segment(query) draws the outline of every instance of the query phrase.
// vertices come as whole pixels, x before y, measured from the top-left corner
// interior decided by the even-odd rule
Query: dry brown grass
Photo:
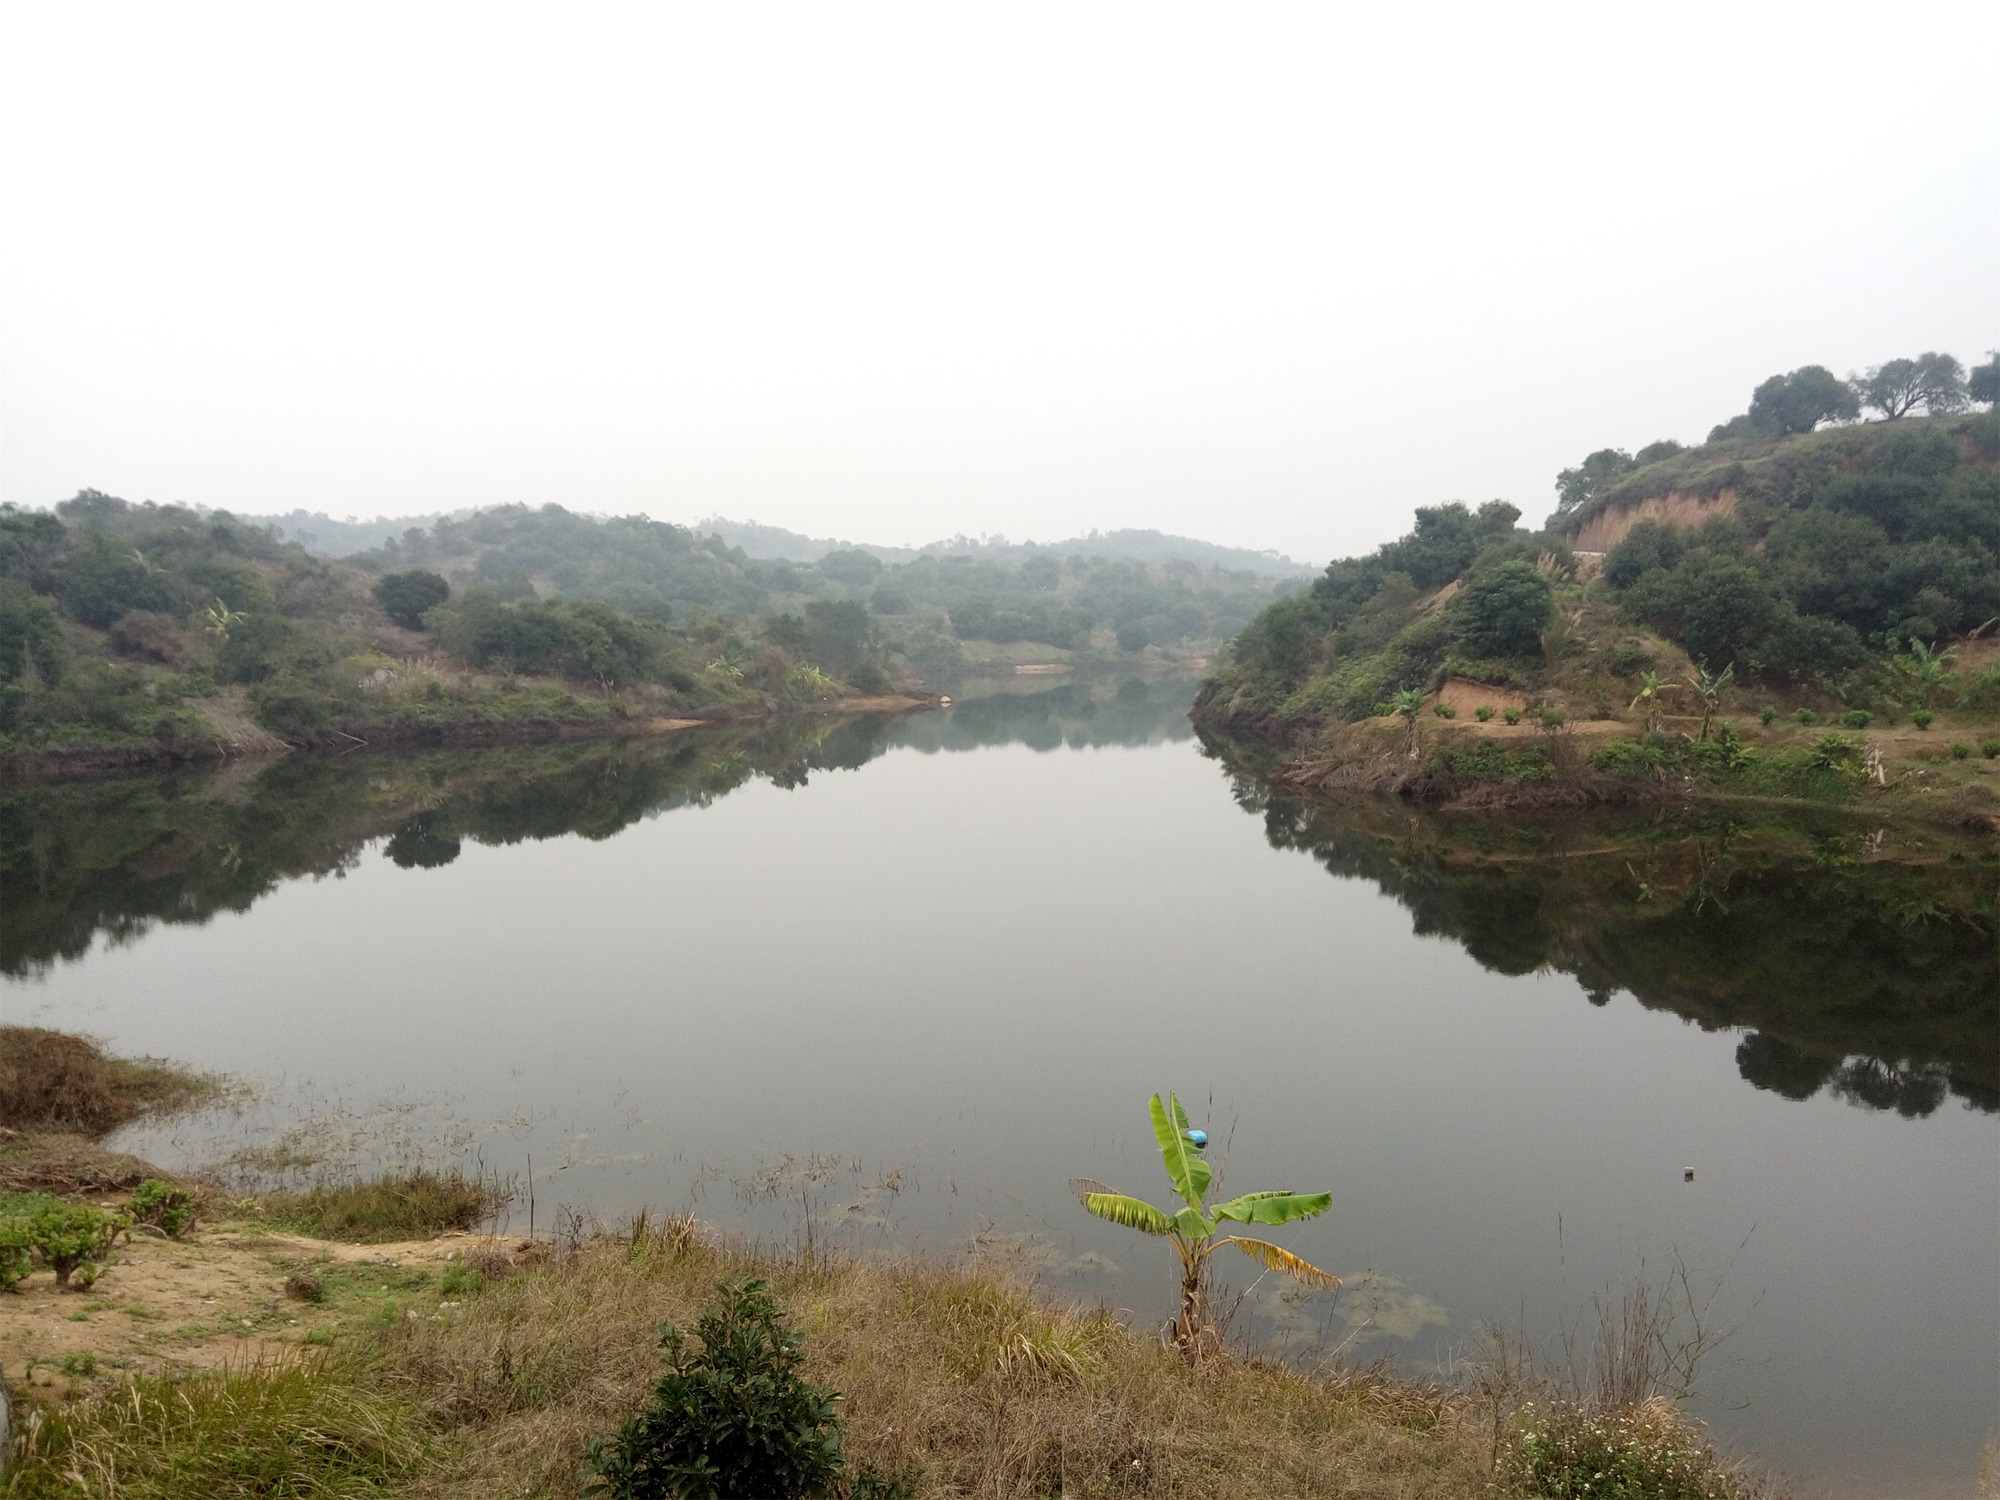
[[[19,1131],[63,1131],[95,1140],[143,1116],[171,1113],[205,1103],[221,1092],[221,1081],[186,1071],[161,1060],[116,1058],[87,1038],[38,1027],[0,1025],[0,1125]]]
[[[1484,1494],[1492,1471],[1492,1418],[1475,1400],[1369,1373],[1300,1371],[1248,1360],[1197,1371],[1150,1339],[1131,1336],[1104,1314],[1056,1307],[1008,1278],[918,1262],[803,1263],[704,1242],[688,1225],[664,1233],[600,1238],[492,1284],[451,1319],[408,1321],[387,1333],[372,1378],[446,1431],[444,1454],[412,1491],[426,1496],[575,1495],[584,1445],[642,1406],[659,1375],[657,1324],[691,1325],[719,1278],[747,1270],[766,1277],[789,1304],[818,1378],[840,1389],[850,1460],[922,1472],[921,1495],[1001,1497],[1172,1495],[1412,1497]]]

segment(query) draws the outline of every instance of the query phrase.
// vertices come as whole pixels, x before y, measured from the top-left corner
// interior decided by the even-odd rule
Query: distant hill
[[[908,562],[924,556],[966,556],[998,561],[1021,561],[1032,556],[1115,558],[1155,565],[1179,562],[1282,579],[1308,579],[1319,570],[1274,551],[1230,547],[1147,529],[1120,529],[1049,543],[1014,543],[1000,537],[982,539],[960,536],[915,547],[901,547],[810,536],[783,528],[713,516],[694,523],[690,530],[701,536],[716,535],[751,559],[814,563],[835,551],[860,551],[888,563]],[[414,516],[336,519],[327,514],[298,509],[282,515],[240,515],[236,518],[254,526],[275,527],[281,540],[296,541],[313,555],[336,558],[376,551],[414,529],[427,531],[441,520],[464,520],[478,513],[471,509]]]
[[[1298,562],[1273,550],[1235,548],[1149,529],[1119,529],[1045,543],[1008,541],[1005,537],[971,538],[962,535],[910,548],[809,536],[778,527],[714,516],[696,523],[695,530],[705,535],[715,533],[753,559],[815,562],[829,553],[844,550],[862,551],[889,563],[908,562],[924,556],[983,558],[996,561],[1020,561],[1033,556],[1115,558],[1156,565],[1179,562],[1276,578],[1307,578],[1319,571],[1314,565]]]

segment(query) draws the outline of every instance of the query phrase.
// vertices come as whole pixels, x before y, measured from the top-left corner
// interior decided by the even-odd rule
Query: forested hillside
[[[1198,698],[1197,715],[1218,726],[1297,738],[1328,726],[1481,708],[1474,734],[1504,738],[1508,723],[1630,725],[1660,739],[1661,719],[1689,719],[1688,738],[1707,745],[1715,724],[1754,713],[1760,725],[1928,728],[1936,715],[1965,717],[1968,737],[1951,748],[1963,760],[1969,744],[2000,755],[1987,720],[2000,710],[2000,669],[1991,639],[2000,628],[2000,412],[1965,412],[1972,392],[1991,402],[1991,366],[1975,372],[1971,391],[1933,388],[1925,415],[1877,383],[1874,397],[1895,410],[1860,423],[1867,376],[1848,386],[1811,367],[1760,386],[1748,415],[1720,425],[1700,447],[1660,442],[1634,455],[1602,449],[1559,477],[1557,511],[1536,531],[1506,502],[1419,508],[1412,532],[1364,557],[1335,561],[1307,592],[1272,605],[1239,635]],[[1494,772],[1523,773],[1522,755],[1460,748],[1431,756],[1433,766],[1484,760]],[[1639,770],[1659,771],[1679,753],[1661,743],[1627,758]],[[1600,770],[1623,754],[1597,751]]]
[[[499,508],[409,528],[374,551],[335,561],[226,514],[128,502],[87,490],[50,513],[0,509],[0,753],[98,747],[176,754],[227,743],[424,737],[511,725],[584,726],[639,715],[767,711],[950,679],[989,660],[1084,661],[1186,656],[1213,649],[1285,586],[1258,574],[1094,557],[930,555],[894,567],[853,548],[804,564],[753,559],[718,538],[638,517],[598,520],[552,506]]]

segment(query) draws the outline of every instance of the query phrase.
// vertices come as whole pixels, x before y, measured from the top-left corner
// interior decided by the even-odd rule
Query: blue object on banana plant
[[[1204,1150],[1208,1142],[1208,1137],[1205,1131],[1194,1127],[1186,1132],[1187,1138],[1197,1151]]]

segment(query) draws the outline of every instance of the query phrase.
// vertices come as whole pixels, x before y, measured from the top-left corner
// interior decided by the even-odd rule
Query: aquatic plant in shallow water
[[[1276,1226],[1318,1215],[1331,1207],[1331,1193],[1298,1194],[1286,1189],[1252,1192],[1205,1210],[1203,1201],[1213,1175],[1204,1155],[1208,1136],[1191,1126],[1177,1096],[1169,1094],[1165,1104],[1157,1094],[1149,1101],[1152,1121],[1168,1176],[1187,1207],[1171,1215],[1141,1200],[1125,1195],[1091,1179],[1071,1179],[1069,1186],[1090,1213],[1111,1222],[1170,1239],[1180,1261],[1182,1273],[1180,1311],[1171,1328],[1171,1340],[1192,1358],[1214,1352],[1220,1336],[1210,1315],[1209,1260],[1215,1249],[1232,1244],[1269,1270],[1277,1270],[1321,1291],[1338,1290],[1341,1281],[1270,1241],[1240,1235],[1215,1236],[1222,1222]]]

